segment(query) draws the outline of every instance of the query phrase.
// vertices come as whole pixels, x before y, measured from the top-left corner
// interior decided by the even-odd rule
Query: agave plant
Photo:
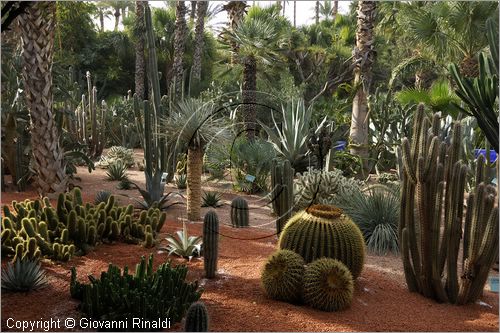
[[[203,202],[202,207],[212,207],[216,208],[222,206],[222,204],[220,202],[221,198],[221,194],[217,192],[205,192],[203,196]]]
[[[127,165],[121,160],[117,160],[113,163],[109,164],[108,168],[106,173],[108,180],[115,181],[120,181],[128,177],[126,173],[127,169]]]
[[[106,203],[111,195],[111,194],[109,191],[101,190],[95,194],[94,204],[97,205],[102,202],[104,202]]]
[[[179,174],[175,176],[175,183],[178,189],[186,189],[187,187],[187,175],[185,174]]]
[[[169,255],[174,254],[181,257],[186,258],[190,260],[194,256],[199,256],[201,251],[202,237],[200,236],[189,236],[187,228],[185,223],[183,223],[183,229],[176,232],[176,238],[172,235],[167,236],[166,240],[168,244],[166,248],[161,248],[161,250],[167,250]]]
[[[117,188],[117,189],[124,190],[128,190],[132,188],[132,185],[129,179],[128,178],[124,178],[118,183]]]
[[[39,289],[47,284],[46,272],[41,267],[38,261],[25,260],[17,259],[14,264],[9,262],[4,270],[2,270],[1,281],[1,288],[9,291],[24,292]]]
[[[165,210],[176,204],[184,204],[184,202],[180,201],[173,202],[168,204],[169,197],[175,195],[179,196],[184,200],[184,196],[180,193],[176,192],[169,192],[165,194],[154,191],[148,191],[139,187],[136,183],[130,181],[130,184],[137,189],[140,193],[144,200],[142,201],[130,196],[123,194],[121,195],[131,198],[137,202],[141,206],[139,207],[146,210],[153,207],[159,208],[160,210]]]

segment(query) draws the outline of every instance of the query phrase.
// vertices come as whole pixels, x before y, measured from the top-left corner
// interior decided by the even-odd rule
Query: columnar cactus
[[[218,250],[219,221],[216,212],[211,210],[204,216],[203,235],[203,251],[205,274],[207,278],[214,278],[217,270]]]
[[[354,222],[349,218],[337,207],[324,205],[313,205],[303,211],[299,212],[289,220],[280,236],[279,243],[279,248],[291,250],[301,255],[307,264],[319,258],[326,257],[340,260],[349,268],[354,278],[356,278],[360,275],[364,263],[365,249],[365,245],[363,236],[361,232]]]
[[[249,210],[247,201],[241,197],[236,197],[231,204],[231,222],[233,227],[249,227]]]
[[[209,320],[208,311],[205,305],[201,302],[194,302],[189,308],[186,315],[185,325],[184,332],[209,332]]]
[[[294,302],[299,301],[302,297],[304,267],[305,263],[303,258],[298,254],[289,250],[278,250],[269,257],[263,269],[261,277],[262,284],[268,296],[274,299],[290,302]]]
[[[339,311],[348,308],[352,301],[354,286],[352,275],[347,267],[341,262],[337,260],[329,258],[321,258],[309,264],[305,270],[304,277],[304,302],[314,308],[325,311]]]
[[[293,180],[295,172],[288,160],[281,162],[274,158],[271,170],[272,192],[271,200],[274,212],[277,216],[276,225],[278,235],[282,230],[285,224],[291,216],[294,201],[293,188]]]
[[[444,302],[463,304],[475,301],[480,295],[486,281],[490,267],[497,257],[498,247],[498,209],[495,205],[496,192],[494,187],[484,182],[485,169],[484,156],[478,158],[476,172],[476,186],[468,198],[466,211],[464,216],[464,193],[468,167],[460,160],[461,148],[461,128],[458,122],[453,127],[450,144],[441,132],[439,116],[435,114],[431,120],[426,117],[423,105],[419,105],[414,121],[412,143],[406,137],[402,142],[402,155],[404,171],[401,194],[400,235],[403,261],[406,280],[409,290],[418,292],[429,298]],[[463,266],[461,274],[457,272],[460,244],[463,237]]]

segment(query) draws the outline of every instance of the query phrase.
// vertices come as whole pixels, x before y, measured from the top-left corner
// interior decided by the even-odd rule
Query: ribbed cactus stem
[[[274,212],[277,216],[276,223],[277,233],[279,234],[292,214],[293,200],[294,196],[293,189],[293,184],[294,170],[288,160],[281,162],[274,158],[272,165],[272,183],[273,193],[271,198]]]
[[[212,209],[204,216],[203,235],[203,252],[204,260],[205,276],[208,278],[214,278],[217,270],[218,250],[219,222],[217,214]]]
[[[209,332],[209,320],[208,311],[205,305],[201,302],[194,302],[189,308],[186,315],[185,327],[184,332]]]
[[[233,227],[249,227],[249,209],[247,201],[241,197],[236,197],[231,204],[231,222]]]

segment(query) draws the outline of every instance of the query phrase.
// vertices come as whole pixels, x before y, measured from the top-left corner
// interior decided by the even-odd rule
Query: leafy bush
[[[221,198],[221,194],[217,192],[204,192],[203,197],[203,202],[202,207],[212,207],[216,208],[222,206],[220,202]]]
[[[366,193],[360,192],[353,192],[351,195],[344,198],[338,204],[344,211],[359,227],[362,232],[369,250],[377,254],[385,254],[389,252],[398,252],[399,248],[398,233],[400,203],[399,194],[399,189],[396,190],[383,185],[378,185],[369,189]]]
[[[198,287],[198,282],[189,283],[185,281],[188,269],[185,265],[171,266],[170,262],[161,264],[156,271],[153,271],[153,256],[151,254],[147,263],[144,255],[136,268],[134,275],[129,274],[127,266],[122,272],[117,266],[110,264],[107,271],[102,273],[99,279],[89,275],[90,284],[77,282],[76,268],[71,268],[71,277],[70,292],[72,297],[81,301],[79,308],[87,316],[95,320],[127,321],[127,327],[132,328],[132,317],[141,318],[145,320],[155,321],[169,318],[172,324],[180,321],[191,304],[199,300],[202,291]]]
[[[341,171],[337,169],[329,171],[314,170],[310,168],[308,171],[298,176],[294,184],[295,208],[297,211],[313,204],[333,204],[340,198],[349,196],[355,192],[359,192],[362,182],[356,180],[351,178],[347,178],[343,176]]]
[[[108,168],[106,173],[108,180],[115,181],[120,181],[126,178],[127,178],[127,173],[126,175],[127,167],[125,163],[124,164],[121,160],[117,160],[113,163],[109,164]]]
[[[126,168],[133,166],[135,162],[134,159],[134,154],[133,149],[128,149],[124,147],[118,146],[112,146],[107,152],[106,156],[101,156],[100,160],[96,165],[102,168],[107,168],[118,161],[120,161],[124,164]]]
[[[39,289],[47,284],[47,280],[45,272],[41,267],[38,261],[26,260],[17,259],[13,264],[9,262],[4,270],[2,270],[1,280],[2,288],[9,291],[15,291],[24,292]]]
[[[189,236],[188,233],[187,228],[185,223],[183,223],[183,229],[176,232],[177,237],[170,235],[166,237],[167,243],[168,243],[167,248],[161,248],[169,251],[169,255],[173,254],[177,255],[181,257],[190,259],[194,256],[199,256],[201,248],[202,241],[202,237],[198,236]]]

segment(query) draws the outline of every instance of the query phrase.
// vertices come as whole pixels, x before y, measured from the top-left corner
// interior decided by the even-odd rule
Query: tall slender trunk
[[[118,8],[115,8],[114,17],[115,15],[115,22],[114,31],[118,31],[119,24],[121,12],[120,14],[120,8],[116,7]]]
[[[187,26],[185,17],[186,13],[186,9],[184,1],[177,1],[176,10],[175,37],[174,35],[174,60],[172,68],[174,75],[174,81],[175,95],[178,99],[182,97],[183,89],[183,74],[184,70],[183,65],[183,60],[185,49],[185,41],[187,33]]]
[[[223,6],[223,9],[227,11],[228,15],[229,23],[229,27],[233,32],[241,21],[242,21],[247,10],[247,6],[246,1],[229,1],[229,3]],[[235,64],[237,61],[237,56],[239,48],[238,44],[234,42],[231,42],[232,53],[231,56],[231,64]]]
[[[368,167],[369,148],[368,145],[368,112],[367,99],[371,82],[372,74],[372,66],[375,59],[374,42],[374,16],[376,8],[376,1],[359,1],[358,6],[358,12],[356,36],[356,45],[353,58],[356,63],[354,71],[354,85],[358,87],[353,102],[352,115],[350,131],[350,141],[351,139],[350,149],[351,153],[360,156],[363,162],[363,172],[369,172]]]
[[[190,21],[193,22],[194,22],[196,16],[197,10],[197,1],[190,1],[191,5],[190,12]]]
[[[136,42],[135,77],[135,92],[140,100],[144,100],[145,96],[145,42],[144,38],[145,34],[144,7],[148,3],[145,1],[136,1],[136,11],[135,26]]]
[[[332,20],[334,21],[336,20],[336,16],[338,13],[338,0],[333,0],[332,16]]]
[[[253,56],[248,56],[244,61],[244,65],[242,95],[243,105],[242,110],[243,114],[242,116],[244,124],[244,128],[247,138],[252,141],[256,135],[255,130],[256,132],[256,89],[257,89],[256,85],[257,67],[256,60]]]
[[[293,24],[295,28],[296,26],[297,10],[297,1],[294,1],[293,14]]]
[[[318,1],[316,1],[315,8],[315,23],[318,24],[319,22],[319,16],[320,2]]]
[[[208,7],[208,1],[200,1],[197,8],[197,17],[195,31],[195,47],[193,55],[193,59],[192,78],[194,82],[199,82],[201,78],[202,60],[202,55],[204,47],[204,22]]]
[[[104,30],[104,13],[102,8],[99,8],[99,15],[100,27],[100,31],[103,32]]]
[[[187,216],[190,221],[195,221],[200,219],[201,203],[201,180],[203,161],[203,150],[199,147],[189,147],[187,157]]]
[[[36,174],[35,184],[39,193],[43,195],[47,193],[65,191],[67,184],[67,178],[65,173],[64,152],[59,142],[59,136],[53,111],[52,78],[52,66],[54,46],[54,31],[56,15],[55,16],[56,2],[35,2],[26,12],[18,18],[22,36],[23,77],[26,103],[31,119],[31,139],[34,167]]]

